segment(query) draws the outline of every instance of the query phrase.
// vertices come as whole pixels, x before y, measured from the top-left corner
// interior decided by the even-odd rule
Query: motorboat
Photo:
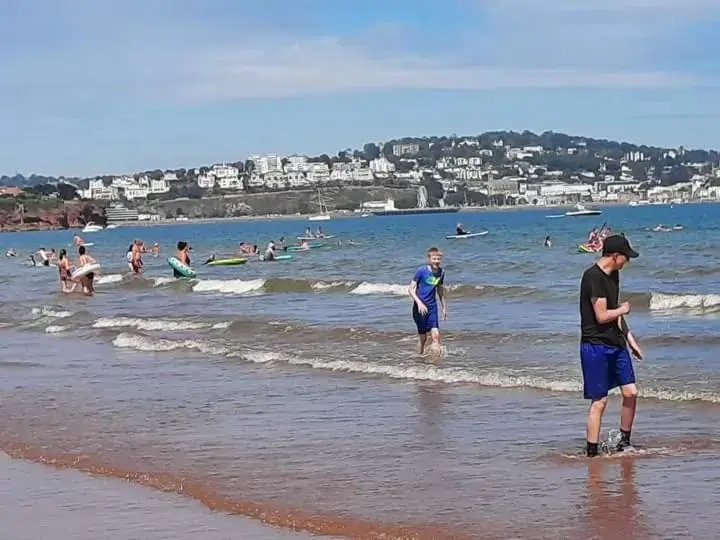
[[[602,211],[595,209],[587,209],[584,205],[580,204],[576,204],[573,210],[565,212],[564,216],[571,217],[594,216],[602,214]]]
[[[103,230],[103,226],[96,224],[93,222],[88,222],[82,230],[83,233],[88,233],[99,232]]]

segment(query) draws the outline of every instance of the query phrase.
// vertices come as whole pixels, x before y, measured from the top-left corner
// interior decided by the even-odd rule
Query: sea
[[[542,209],[383,217],[346,217],[315,224],[303,219],[235,221],[138,227],[126,226],[85,235],[91,254],[102,264],[94,297],[61,294],[56,267],[30,267],[25,257],[40,247],[71,250],[73,230],[0,234],[0,248],[20,253],[0,260],[0,519],[3,539],[264,539],[287,538],[428,539],[716,539],[720,523],[720,204],[675,205],[604,208],[601,217],[548,218],[557,211]],[[626,235],[640,255],[621,274],[621,295],[633,308],[627,320],[646,352],[636,365],[640,396],[631,452],[583,458],[586,411],[579,366],[578,280],[596,256],[577,251],[591,229],[605,224]],[[450,316],[441,323],[444,357],[437,365],[417,356],[408,285],[431,245],[442,249]],[[332,236],[323,246],[271,264],[252,259],[242,266],[202,266],[210,255],[235,255],[240,241],[263,245],[282,236],[289,242],[319,224]],[[167,260],[179,240],[190,242],[198,279],[173,279]],[[142,276],[129,275],[124,256],[134,238],[161,245],[160,257],[146,255]],[[619,426],[619,397],[614,393],[605,416],[602,438],[611,442]],[[471,231],[489,230],[485,237],[450,240],[458,220]],[[682,231],[650,232],[657,224],[682,225]]]

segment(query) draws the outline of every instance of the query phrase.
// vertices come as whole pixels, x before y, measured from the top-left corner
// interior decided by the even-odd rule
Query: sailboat
[[[326,221],[330,220],[330,216],[327,211],[327,207],[326,206],[321,192],[318,187],[318,198],[320,210],[320,214],[311,216],[307,219],[310,221]]]

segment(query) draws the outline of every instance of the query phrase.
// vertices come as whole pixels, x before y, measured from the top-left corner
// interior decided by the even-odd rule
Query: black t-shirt
[[[579,305],[581,320],[581,342],[588,343],[597,343],[620,347],[626,347],[625,339],[617,320],[603,324],[599,323],[596,319],[592,303],[592,298],[606,298],[608,310],[617,308],[619,304],[619,274],[616,270],[609,275],[595,264],[584,272],[581,280]]]

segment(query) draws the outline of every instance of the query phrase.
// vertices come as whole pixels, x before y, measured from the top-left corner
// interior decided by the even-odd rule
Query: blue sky
[[[188,166],[243,159],[250,153],[331,153],[368,142],[409,135],[474,134],[494,129],[551,130],[667,146],[720,148],[720,0],[699,0],[269,0],[0,0],[0,173],[85,175]]]

